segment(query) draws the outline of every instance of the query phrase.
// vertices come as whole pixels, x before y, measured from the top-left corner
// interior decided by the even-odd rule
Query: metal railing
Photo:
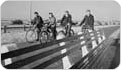
[[[30,45],[27,47],[15,50],[9,51],[6,52],[1,54],[2,65],[6,68],[9,69],[17,69],[21,68],[34,69],[39,69],[48,68],[50,66],[54,66],[58,67],[56,65],[60,63],[58,62],[61,62],[59,66],[62,66],[63,69],[67,69],[71,68],[72,69],[85,68],[89,68],[91,67],[93,62],[97,59],[104,50],[107,47],[101,46],[105,40],[105,37],[102,30],[97,30],[99,31],[90,31],[87,33],[81,33],[81,32],[76,35],[72,37],[69,37],[46,43],[33,45]],[[81,58],[74,60],[77,60],[77,62],[71,61],[69,60],[74,57],[70,57],[70,56],[72,53],[77,51],[76,47],[77,48],[79,48],[78,51],[80,50]],[[7,60],[11,61],[10,62],[9,64]],[[57,64],[55,64],[56,62]],[[92,48],[89,48],[90,47]]]

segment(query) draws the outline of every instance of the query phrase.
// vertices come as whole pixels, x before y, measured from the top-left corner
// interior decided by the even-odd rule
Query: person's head
[[[91,11],[90,10],[86,10],[86,14],[88,17],[91,13]]]
[[[65,15],[68,15],[69,13],[69,11],[65,11]]]
[[[38,12],[34,12],[34,15],[37,16],[40,14]]]
[[[53,13],[51,12],[49,12],[49,17],[53,17]]]

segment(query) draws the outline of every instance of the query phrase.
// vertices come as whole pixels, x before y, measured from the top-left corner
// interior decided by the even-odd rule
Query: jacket
[[[69,22],[71,25],[72,21],[72,17],[69,13],[68,16],[66,16],[64,15],[61,21],[62,25],[64,26],[68,24]]]
[[[49,17],[49,20],[50,24],[54,25],[55,27],[56,25],[56,19],[53,15],[53,17]]]
[[[82,21],[80,25],[84,24],[84,25],[92,27],[93,25],[94,27],[94,16],[90,14],[89,16],[86,15]]]
[[[41,16],[38,16],[34,18],[34,24],[38,24],[36,25],[42,26],[43,22],[43,20]]]

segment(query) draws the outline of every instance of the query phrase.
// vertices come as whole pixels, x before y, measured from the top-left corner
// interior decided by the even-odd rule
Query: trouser
[[[42,26],[37,25],[37,40],[39,40],[39,35],[41,31]]]
[[[54,39],[56,39],[56,26],[52,27],[50,27],[52,26],[48,27],[48,32],[50,32],[49,29],[51,29],[53,34]]]
[[[52,30],[54,39],[56,39],[56,26],[51,28]]]
[[[69,36],[70,35],[70,31],[72,26],[71,24],[67,25],[66,26],[66,36]]]
[[[92,24],[91,29],[94,30],[94,25],[93,26]]]

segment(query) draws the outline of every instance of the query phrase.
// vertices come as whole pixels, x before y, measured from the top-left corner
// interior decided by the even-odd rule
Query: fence
[[[30,25],[5,25],[1,27],[1,30],[3,30],[3,33],[8,33],[6,32],[10,30],[8,29],[15,29],[13,30],[18,29],[23,29],[23,31],[26,31],[28,27],[29,29]]]
[[[104,50],[106,48],[103,46],[101,46],[104,41],[105,41],[105,37],[102,31],[100,30],[96,31],[90,31],[87,33],[82,33],[80,32],[76,35],[72,37],[69,37],[61,39],[54,41],[48,42],[48,43],[32,45],[24,48],[18,49],[12,51],[8,51],[1,54],[2,65],[6,68],[9,69],[13,69],[20,68],[25,69],[23,68],[32,69],[41,69],[50,67],[55,65],[60,64],[58,67],[60,66],[61,68],[61,65],[63,69],[67,69],[72,68],[70,69],[84,68],[88,68],[92,67],[92,63],[96,62],[95,61],[100,55]],[[77,62],[71,62],[70,59],[71,58],[70,55],[71,53],[76,51],[75,48],[80,48],[81,54],[81,58],[79,58]]]

